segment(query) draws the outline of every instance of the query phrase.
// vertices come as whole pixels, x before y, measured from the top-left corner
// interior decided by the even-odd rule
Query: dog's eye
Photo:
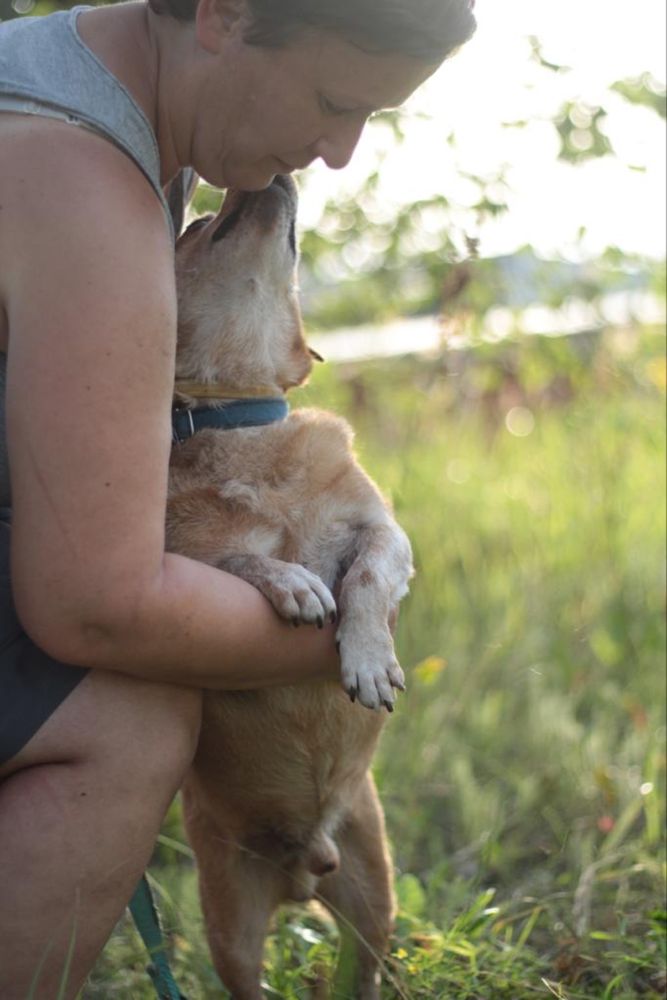
[[[241,208],[238,208],[223,219],[219,226],[215,231],[212,237],[212,242],[216,242],[222,239],[235,227],[241,216]]]
[[[295,220],[292,220],[289,228],[288,235],[288,239],[289,245],[293,255],[296,256],[297,249],[296,240],[296,227]]]

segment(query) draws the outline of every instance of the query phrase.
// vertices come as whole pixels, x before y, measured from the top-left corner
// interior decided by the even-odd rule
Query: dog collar
[[[285,397],[272,398],[253,398],[233,399],[221,406],[200,406],[190,409],[172,409],[172,439],[174,443],[181,443],[201,430],[207,428],[225,430],[263,426],[285,419],[290,411]]]

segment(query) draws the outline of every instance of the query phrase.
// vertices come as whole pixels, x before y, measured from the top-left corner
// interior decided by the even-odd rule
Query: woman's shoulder
[[[16,258],[19,247],[27,254],[32,243],[65,241],[70,252],[74,248],[81,230],[96,230],[101,243],[115,240],[127,246],[127,254],[141,256],[143,249],[154,254],[159,245],[171,263],[172,246],[162,207],[151,186],[131,160],[109,142],[93,133],[55,121],[28,116],[0,114],[0,254],[4,271],[10,258]]]
[[[76,8],[72,11],[28,19],[19,19],[0,29],[0,120],[26,113],[36,123],[54,120],[69,127],[68,138],[79,132],[96,134],[126,155],[152,186],[170,227],[169,211],[162,192],[160,154],[153,127],[133,93],[89,45],[79,32],[79,13],[105,13],[86,8]],[[122,39],[116,39],[110,51],[123,54],[121,61],[131,62]],[[125,43],[136,33],[128,30]]]

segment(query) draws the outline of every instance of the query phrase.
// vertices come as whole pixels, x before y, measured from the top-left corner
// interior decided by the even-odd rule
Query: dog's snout
[[[294,179],[289,175],[276,175],[272,183],[277,186],[280,187],[291,195],[296,197],[297,188]]]
[[[285,195],[290,206],[290,210],[295,218],[298,206],[298,187],[291,175],[276,175],[271,187],[280,191],[284,199]]]
[[[254,218],[263,231],[268,232],[279,218],[286,220],[288,227],[289,243],[294,256],[296,249],[295,223],[298,197],[296,184],[289,175],[276,175],[268,188],[253,193],[229,188],[218,215],[207,214],[193,220],[179,238],[179,243],[185,242],[198,233],[210,233],[211,243],[218,243],[235,230],[242,218],[250,220]]]
[[[240,206],[224,217],[216,228],[211,238],[211,242],[218,242],[231,232],[240,220],[242,212],[242,206]]]

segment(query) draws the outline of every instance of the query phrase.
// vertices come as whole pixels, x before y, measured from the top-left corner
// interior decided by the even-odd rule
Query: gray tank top
[[[51,117],[92,130],[108,139],[129,156],[148,179],[163,207],[172,238],[182,224],[185,192],[192,187],[192,176],[181,176],[169,191],[169,202],[165,199],[160,182],[160,163],[157,142],[150,123],[125,87],[108,70],[80,38],[76,25],[78,14],[88,7],[77,7],[72,10],[41,17],[24,17],[0,24],[0,110]],[[0,351],[0,507],[11,506],[5,432],[5,403],[6,355]]]

